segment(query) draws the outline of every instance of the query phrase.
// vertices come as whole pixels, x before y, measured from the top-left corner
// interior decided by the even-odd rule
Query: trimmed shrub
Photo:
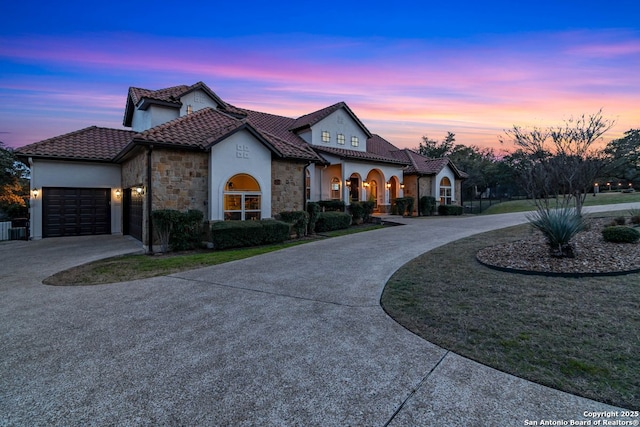
[[[216,249],[222,249],[238,247],[255,246],[273,243],[281,243],[289,238],[291,230],[290,224],[280,221],[267,219],[258,221],[222,221],[214,222],[211,227],[211,234],[212,240]]]
[[[296,232],[296,237],[299,238],[306,235],[308,223],[309,223],[309,214],[304,211],[284,211],[279,214],[281,220],[292,225],[292,229]]]
[[[310,234],[314,234],[318,217],[321,209],[319,204],[314,202],[307,202],[307,213],[309,214],[308,233]]]
[[[602,233],[604,240],[608,242],[619,243],[636,243],[640,238],[640,232],[634,228],[629,227],[625,226],[618,225],[616,226],[610,226],[603,229]]]
[[[319,214],[318,220],[316,224],[316,232],[324,232],[348,228],[351,224],[351,215],[341,212],[324,212]]]
[[[352,217],[353,224],[354,223],[358,223],[363,219],[364,213],[364,207],[362,202],[352,202],[349,206],[349,211]]]
[[[406,208],[406,202],[405,198],[399,198],[395,199],[393,204],[397,211],[396,210],[397,215],[399,215],[403,216],[405,212]]]
[[[569,244],[571,240],[576,234],[584,229],[585,223],[583,217],[574,209],[564,208],[566,209],[539,210],[527,216],[527,218],[532,226],[542,232],[551,248],[553,256],[562,257],[570,257],[574,254]]]
[[[434,214],[436,209],[436,199],[431,196],[424,196],[420,198],[419,206],[420,214],[424,216],[430,216]]]
[[[462,215],[463,213],[463,207],[458,205],[439,205],[438,208],[438,214],[441,215],[445,216],[452,215]]]
[[[396,198],[393,203],[396,208],[397,206],[397,214],[405,216],[405,213],[411,217],[414,208],[415,200],[413,197],[404,197],[402,198]]]
[[[363,222],[369,222],[370,219],[375,207],[375,202],[371,201],[367,201],[362,203],[363,209]]]
[[[198,245],[201,239],[202,229],[202,225],[204,216],[202,212],[198,210],[191,210],[184,212],[168,209],[156,210],[152,212],[152,220],[155,232],[160,242],[162,252],[167,252],[170,250],[179,251],[192,249]]]
[[[177,221],[180,212],[176,210],[166,209],[161,210],[156,210],[152,211],[151,217],[154,231],[160,242],[161,250],[163,252],[169,252],[170,248],[170,239],[174,226]]]
[[[265,219],[260,221],[263,229],[263,241],[259,244],[264,244],[281,243],[290,238],[291,231],[292,225],[285,222],[272,219]]]
[[[340,200],[325,200],[317,202],[320,206],[322,211],[327,212],[331,211],[340,212],[344,212],[346,206],[344,202]]]
[[[180,214],[178,218],[178,222],[174,225],[174,230],[171,236],[170,243],[171,248],[177,251],[193,249],[199,245],[201,241],[204,216],[203,212],[196,210],[189,210]]]
[[[406,206],[406,213],[408,216],[412,216],[413,214],[415,203],[415,199],[412,197],[405,197],[406,201],[407,199]]]

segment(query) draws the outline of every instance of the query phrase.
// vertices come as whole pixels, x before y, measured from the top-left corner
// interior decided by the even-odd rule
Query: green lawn
[[[588,195],[585,201],[585,206],[605,205],[609,204],[628,203],[640,203],[640,192],[630,193],[613,192],[609,193],[601,193],[596,196]],[[482,214],[484,215],[491,214],[496,214],[527,211],[536,209],[533,201],[529,199],[523,200],[514,200],[495,204],[486,209]],[[483,203],[489,203],[487,200]]]
[[[50,285],[90,285],[111,283],[134,280],[170,274],[182,271],[214,265],[246,258],[310,242],[313,239],[301,239],[279,244],[256,247],[224,250],[218,251],[196,251],[188,253],[172,253],[157,256],[141,255],[127,255],[100,260],[72,268],[55,274],[45,279],[43,283]],[[316,238],[329,238],[373,230],[383,226],[368,224],[320,234]]]
[[[429,341],[444,348],[502,371],[554,388],[618,406],[640,410],[640,274],[610,277],[572,278],[553,278],[501,272],[483,266],[475,260],[476,251],[488,245],[526,237],[530,230],[526,224],[470,237],[433,250],[406,264],[391,277],[384,290],[381,303],[386,312],[403,326]],[[635,244],[631,250],[639,250]]]

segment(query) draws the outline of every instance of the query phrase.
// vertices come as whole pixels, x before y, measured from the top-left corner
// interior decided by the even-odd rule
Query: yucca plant
[[[552,256],[559,257],[573,257],[573,251],[570,242],[573,237],[585,228],[585,222],[582,216],[573,208],[563,208],[559,209],[539,209],[534,213],[526,216],[532,226],[543,233],[551,249]]]

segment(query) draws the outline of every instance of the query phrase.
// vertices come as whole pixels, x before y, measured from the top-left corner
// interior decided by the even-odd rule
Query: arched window
[[[331,179],[331,199],[336,200],[340,200],[341,198],[340,190],[341,188],[341,182],[339,178],[335,177]]]
[[[237,174],[227,181],[224,191],[224,220],[257,220],[261,219],[261,193],[259,184],[253,177],[247,174]]]
[[[448,177],[443,177],[440,182],[440,205],[450,205],[452,202],[452,189],[451,182]]]

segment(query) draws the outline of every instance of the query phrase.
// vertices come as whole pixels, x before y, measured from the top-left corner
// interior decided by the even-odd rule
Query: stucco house
[[[189,86],[183,85],[157,90],[131,87],[128,92],[122,125],[131,130],[90,127],[25,146],[16,150],[17,156],[31,168],[30,234],[33,239],[57,236],[96,234],[129,234],[142,241],[148,249],[153,244],[150,212],[157,209],[200,209],[208,220],[247,220],[269,218],[284,210],[303,210],[308,201],[335,199],[346,201],[373,200],[378,212],[389,212],[393,199],[406,195],[417,197],[430,195],[447,204],[459,204],[460,182],[466,176],[446,159],[428,159],[410,150],[398,148],[378,135],[373,135],[347,105],[342,102],[296,118],[291,118],[239,108],[223,101],[203,82]]]

